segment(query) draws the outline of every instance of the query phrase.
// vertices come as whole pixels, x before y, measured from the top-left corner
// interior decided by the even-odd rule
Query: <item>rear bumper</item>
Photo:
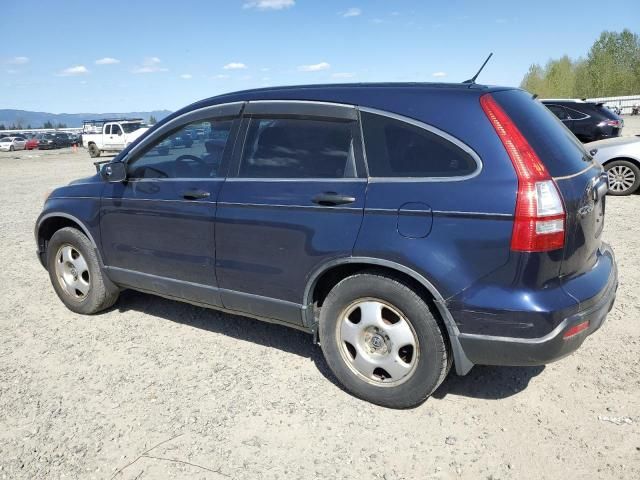
[[[570,354],[580,347],[586,338],[599,329],[614,304],[618,283],[617,267],[614,260],[606,286],[594,297],[582,303],[589,306],[566,318],[552,331],[543,337],[535,338],[519,338],[459,333],[458,338],[462,350],[471,363],[483,365],[527,366],[547,364]],[[564,338],[565,333],[571,328],[588,321],[588,327],[570,338]]]

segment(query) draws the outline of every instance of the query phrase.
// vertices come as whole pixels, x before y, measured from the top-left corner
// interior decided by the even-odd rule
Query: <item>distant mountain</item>
[[[140,112],[112,113],[86,113],[68,114],[64,113],[58,114],[9,109],[0,109],[0,124],[3,124],[7,129],[11,126],[20,124],[22,129],[30,125],[33,128],[41,128],[47,120],[57,126],[60,122],[68,127],[82,127],[82,120],[108,118],[141,118],[148,122],[150,116],[154,116],[158,121],[170,114],[171,112],[167,110]]]

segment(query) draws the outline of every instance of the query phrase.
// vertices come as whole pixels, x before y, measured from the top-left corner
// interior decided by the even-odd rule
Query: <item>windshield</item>
[[[130,133],[142,127],[142,123],[122,123],[121,125],[125,133]]]
[[[0,138],[0,142],[3,143],[11,143],[13,139],[12,137],[5,137],[1,139]]]

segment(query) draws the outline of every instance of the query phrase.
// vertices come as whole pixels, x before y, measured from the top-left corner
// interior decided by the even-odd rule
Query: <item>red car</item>
[[[31,137],[33,138],[28,139],[25,145],[25,149],[27,150],[38,149],[38,140],[37,136]]]

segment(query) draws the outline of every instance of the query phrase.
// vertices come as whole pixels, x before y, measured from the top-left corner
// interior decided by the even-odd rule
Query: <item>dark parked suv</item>
[[[60,299],[73,311],[90,315],[113,305],[121,289],[128,288],[290,326],[313,334],[320,343],[331,370],[349,391],[369,401],[392,407],[411,407],[423,401],[440,385],[453,363],[458,374],[465,374],[474,365],[535,365],[550,362],[575,351],[603,322],[614,301],[618,274],[611,249],[601,241],[607,184],[601,168],[542,104],[522,90],[464,84],[362,84],[271,88],[228,94],[198,102],[169,116],[101,168],[100,173],[55,190],[46,201],[35,228],[39,256]],[[204,132],[202,142],[173,142],[193,130]],[[161,147],[172,143],[169,153]]]
[[[604,107],[602,103],[589,102],[580,100],[561,99],[561,100],[546,99],[541,102],[546,105],[581,142],[585,143],[620,136],[624,124],[622,119],[614,112]]]

